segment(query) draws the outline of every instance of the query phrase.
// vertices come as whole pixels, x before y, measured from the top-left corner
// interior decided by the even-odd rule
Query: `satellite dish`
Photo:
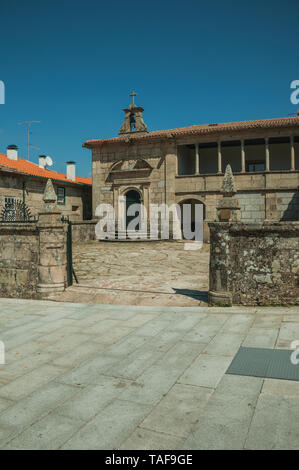
[[[46,159],[46,165],[51,167],[53,164],[53,159],[52,161],[51,157],[47,156]]]

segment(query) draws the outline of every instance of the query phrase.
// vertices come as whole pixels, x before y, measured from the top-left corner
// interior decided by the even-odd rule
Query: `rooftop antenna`
[[[29,120],[19,123],[20,124],[27,124],[28,142],[28,154],[27,156],[29,162],[30,158],[30,149],[31,143],[30,145],[30,140],[31,130],[30,132],[31,124],[34,123],[39,123],[42,121],[37,121]]]

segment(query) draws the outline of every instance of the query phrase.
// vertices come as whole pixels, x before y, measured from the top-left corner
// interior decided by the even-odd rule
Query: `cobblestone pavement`
[[[6,349],[6,364],[0,367],[0,449],[7,449],[237,449],[299,449],[299,382],[259,378],[224,374],[240,346],[289,349],[292,341],[299,338],[299,308],[243,308],[114,306],[7,299],[0,299],[0,338]]]
[[[101,242],[96,241],[73,245],[73,251],[74,269],[79,281],[79,286],[75,285],[57,298],[62,301],[131,305],[162,305],[185,306],[197,306],[207,301],[209,253],[209,245],[204,245],[202,249],[193,251],[185,250],[182,242]],[[187,244],[192,247],[192,243]]]

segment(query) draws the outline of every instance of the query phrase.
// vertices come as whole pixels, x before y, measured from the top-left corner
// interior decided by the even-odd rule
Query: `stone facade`
[[[42,204],[42,200],[47,180],[48,179],[30,177],[14,173],[6,172],[0,170],[0,212],[4,207],[6,197],[14,197],[26,203],[33,216],[37,216]],[[91,187],[84,185],[53,181],[56,194],[58,188],[64,188],[65,192],[65,203],[59,205],[61,212],[64,216],[68,216],[72,220],[79,220],[91,218]]]
[[[258,224],[248,224],[229,222],[216,222],[210,223],[211,243],[210,266],[210,303],[218,304],[268,305],[299,304],[299,222],[266,222]]]
[[[236,123],[206,125],[152,132],[135,133],[127,127],[125,135],[109,139],[98,139],[85,142],[83,146],[92,150],[93,195],[93,218],[98,205],[102,203],[112,204],[118,217],[117,199],[119,195],[124,195],[130,190],[136,190],[149,213],[149,204],[180,204],[187,200],[205,205],[205,238],[208,239],[208,221],[216,221],[216,201],[222,197],[221,192],[224,166],[229,163],[232,167],[243,222],[261,222],[265,220],[299,220],[298,191],[299,181],[299,115],[298,117]]]

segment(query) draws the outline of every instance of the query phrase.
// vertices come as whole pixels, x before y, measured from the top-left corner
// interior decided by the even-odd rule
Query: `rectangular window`
[[[63,187],[57,187],[57,204],[64,205],[65,205],[65,188]]]
[[[247,164],[247,171],[250,172],[261,172],[265,171],[265,162],[263,161],[248,161]]]
[[[4,209],[5,207],[4,219],[8,221],[15,221],[16,219],[16,197],[10,196],[6,196],[4,199]]]

